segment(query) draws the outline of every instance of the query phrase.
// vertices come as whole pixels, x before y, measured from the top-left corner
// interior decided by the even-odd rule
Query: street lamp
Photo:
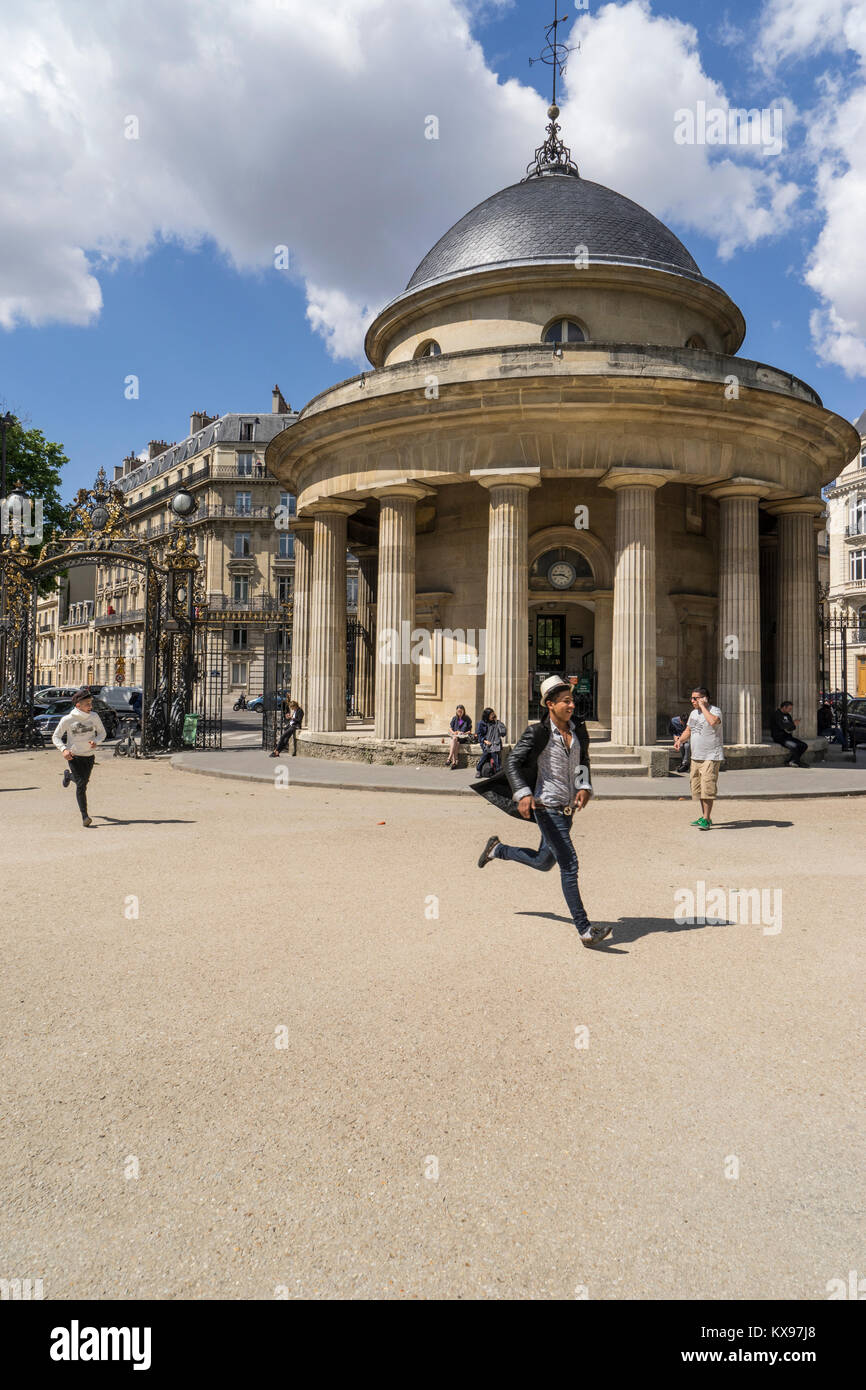
[[[17,423],[16,417],[7,411],[5,415],[0,416],[0,438],[2,438],[2,445],[0,445],[0,500],[6,499],[7,457],[7,430],[13,425]]]

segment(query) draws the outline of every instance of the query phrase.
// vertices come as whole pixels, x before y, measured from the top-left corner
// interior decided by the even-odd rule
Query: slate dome
[[[504,188],[475,207],[450,228],[424,257],[407,284],[406,291],[463,272],[512,264],[574,261],[576,246],[587,246],[588,262],[635,265],[703,280],[698,265],[677,237],[660,221],[636,202],[606,187],[572,174],[546,174]]]

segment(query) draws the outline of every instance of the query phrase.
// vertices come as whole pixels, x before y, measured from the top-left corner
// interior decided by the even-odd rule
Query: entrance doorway
[[[866,657],[857,655],[857,683],[856,688],[858,697],[866,697]]]
[[[543,613],[537,611],[531,615],[530,638],[530,701],[531,717],[536,718],[541,714],[540,686],[550,675],[561,674],[572,680],[576,714],[583,719],[597,719],[597,675],[595,671],[592,612],[586,605],[568,604],[565,613]]]

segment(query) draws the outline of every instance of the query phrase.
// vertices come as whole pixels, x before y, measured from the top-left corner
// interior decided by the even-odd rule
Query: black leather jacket
[[[536,724],[529,725],[506,757],[504,770],[494,776],[478,780],[472,784],[472,789],[493,805],[511,815],[522,819],[513,795],[527,785],[533,793],[538,779],[538,760],[550,737],[552,727],[548,718]],[[587,778],[591,780],[589,752],[589,735],[583,720],[572,717],[570,726],[579,743],[581,762],[587,769]],[[534,812],[530,811],[530,819],[535,820]]]

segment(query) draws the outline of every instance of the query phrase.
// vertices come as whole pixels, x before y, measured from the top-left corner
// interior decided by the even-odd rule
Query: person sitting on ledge
[[[446,766],[452,769],[456,769],[458,765],[459,744],[472,742],[472,720],[467,716],[464,705],[458,704],[455,715],[450,722],[450,727],[452,735]]]

